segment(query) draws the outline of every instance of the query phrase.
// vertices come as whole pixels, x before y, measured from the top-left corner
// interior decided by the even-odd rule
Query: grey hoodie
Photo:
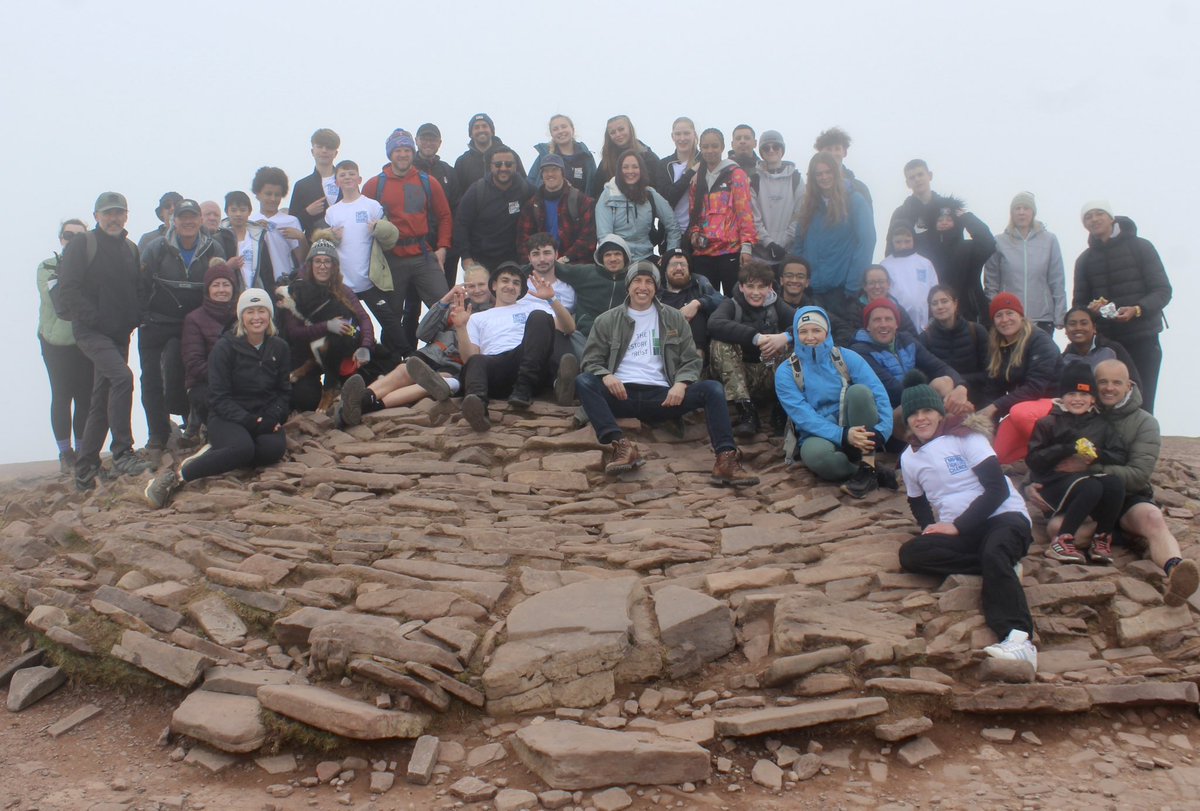
[[[996,251],[985,263],[983,271],[985,295],[989,301],[1001,292],[1011,292],[1021,300],[1027,320],[1038,322],[1053,322],[1058,328],[1063,325],[1067,305],[1063,259],[1057,237],[1047,230],[1041,222],[1035,221],[1027,237],[1023,237],[1012,225],[996,236]]]
[[[756,177],[752,183],[752,204],[755,224],[760,244],[765,248],[766,244],[774,243],[786,248],[792,244],[797,220],[804,194],[804,184],[794,163],[784,160],[778,172],[768,172],[763,163],[759,162]]]

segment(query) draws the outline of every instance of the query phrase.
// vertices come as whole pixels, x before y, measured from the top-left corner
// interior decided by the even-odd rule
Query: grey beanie
[[[1018,206],[1024,206],[1030,208],[1036,215],[1037,209],[1035,195],[1031,192],[1023,191],[1015,195],[1010,204],[1010,210]]]
[[[629,267],[626,272],[625,281],[626,290],[638,276],[649,276],[653,281],[657,290],[661,287],[661,278],[659,270],[652,262],[645,260],[640,260]]]
[[[763,132],[758,141],[760,149],[764,145],[768,143],[777,143],[786,150],[786,144],[780,132],[773,130],[768,130]]]
[[[337,247],[333,242],[327,239],[317,239],[312,244],[307,256],[307,261],[311,262],[314,257],[319,256],[331,257],[335,260],[339,259]]]

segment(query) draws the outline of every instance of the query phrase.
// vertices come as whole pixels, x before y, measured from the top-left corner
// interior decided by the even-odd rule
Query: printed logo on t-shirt
[[[355,211],[355,220],[356,224],[368,224],[368,212],[364,211]]]
[[[508,204],[508,213],[511,215],[515,215],[520,213],[520,205],[519,201],[510,201]]]
[[[662,355],[661,342],[656,327],[635,333],[631,340],[626,353],[635,358],[639,357],[658,356]]]
[[[927,270],[923,268],[919,268],[917,271],[917,275],[918,281],[922,283],[926,283],[927,279]]]
[[[248,248],[240,252],[246,266],[250,266],[253,264],[254,254],[254,250]]]
[[[528,312],[517,312],[512,314],[512,320],[513,324],[523,325],[526,323],[528,316]]]
[[[957,475],[966,472],[969,468],[968,462],[964,456],[957,454],[946,456],[944,460],[948,470],[951,475]]]
[[[573,167],[573,178],[582,180],[583,176],[583,167]]]

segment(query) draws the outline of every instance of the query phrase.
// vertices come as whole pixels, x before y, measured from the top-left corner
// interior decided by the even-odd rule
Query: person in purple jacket
[[[185,384],[191,410],[184,435],[189,439],[197,436],[202,425],[207,423],[209,409],[208,396],[208,362],[213,348],[221,336],[234,323],[236,311],[234,296],[236,285],[236,273],[225,261],[211,264],[204,276],[205,296],[201,306],[188,314],[184,320],[181,337],[181,354],[184,366]]]

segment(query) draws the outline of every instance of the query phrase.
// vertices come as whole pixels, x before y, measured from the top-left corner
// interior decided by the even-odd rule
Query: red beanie
[[[863,313],[863,328],[867,327],[871,313],[876,309],[881,308],[885,308],[891,311],[895,317],[898,326],[902,318],[901,317],[899,308],[889,297],[885,296],[869,302],[864,308]]]
[[[1023,317],[1025,316],[1024,308],[1019,298],[1014,294],[1010,292],[1001,292],[991,302],[989,309],[989,318],[994,321],[997,313],[1002,310],[1011,310]]]

